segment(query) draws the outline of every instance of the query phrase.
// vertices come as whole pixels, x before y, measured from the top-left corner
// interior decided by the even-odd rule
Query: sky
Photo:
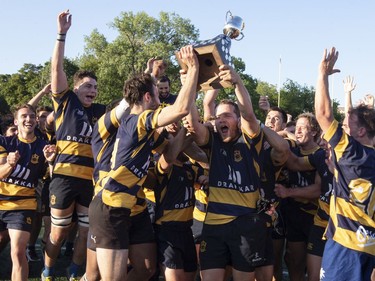
[[[353,94],[354,103],[368,93],[375,94],[375,48],[375,1],[321,0],[308,1],[300,0],[266,0],[262,1],[248,0],[192,0],[188,1],[146,0],[89,0],[66,0],[62,1],[52,0],[1,0],[0,19],[0,74],[14,74],[26,63],[43,64],[50,59],[57,33],[56,20],[58,13],[68,8],[73,16],[73,22],[68,34],[65,53],[67,57],[74,58],[82,54],[84,46],[84,37],[90,34],[95,28],[110,41],[117,37],[117,32],[108,26],[122,12],[131,11],[135,13],[143,11],[157,19],[160,12],[174,12],[180,16],[189,20],[200,32],[200,40],[210,39],[222,33],[227,11],[231,11],[232,15],[240,16],[245,21],[244,38],[240,41],[232,40],[231,55],[242,58],[246,65],[245,72],[256,78],[274,85],[281,85],[290,79],[302,85],[315,87],[319,62],[322,58],[323,50],[335,46],[339,52],[339,58],[335,66],[342,71],[330,78],[330,95],[344,106],[343,79],[349,75],[353,76],[357,86]]]

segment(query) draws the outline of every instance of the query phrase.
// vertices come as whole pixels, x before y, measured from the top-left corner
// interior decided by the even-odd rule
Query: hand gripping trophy
[[[225,64],[232,65],[231,57],[229,52],[231,44],[231,39],[240,40],[245,36],[242,32],[244,28],[244,23],[241,17],[232,15],[232,14],[229,10],[226,15],[226,21],[223,29],[223,33],[209,40],[201,41],[194,43],[193,46],[197,54],[200,66],[197,91],[205,91],[211,89],[215,89],[228,88],[232,87],[232,84],[228,82],[221,82],[218,76],[219,70],[219,66]],[[180,60],[179,63],[182,68],[186,67]]]

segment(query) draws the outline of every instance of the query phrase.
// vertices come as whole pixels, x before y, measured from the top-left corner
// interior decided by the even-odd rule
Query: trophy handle
[[[229,23],[228,22],[228,16],[229,14],[231,18],[232,16],[232,14],[229,9],[226,14],[226,20],[225,24]]]
[[[239,38],[240,37],[234,38],[236,41],[239,41],[243,39],[244,37],[243,31],[242,33],[241,31],[240,35],[243,35]]]

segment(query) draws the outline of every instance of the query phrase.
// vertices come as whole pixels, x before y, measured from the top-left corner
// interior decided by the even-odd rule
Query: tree
[[[179,68],[174,58],[176,50],[190,42],[196,41],[198,37],[198,32],[190,22],[190,20],[184,19],[174,13],[169,13],[161,12],[158,19],[149,16],[144,12],[134,14],[131,12],[123,12],[118,16],[110,26],[118,31],[119,35],[112,42],[108,42],[104,35],[95,30],[89,36],[85,38],[85,53],[78,59],[80,68],[94,70],[98,76],[99,84],[99,93],[98,100],[104,103],[108,103],[114,99],[121,96],[124,82],[128,78],[133,74],[145,70],[147,60],[152,57],[157,57],[162,58],[168,62],[167,74],[171,78],[172,84],[172,91],[176,91],[179,87]]]

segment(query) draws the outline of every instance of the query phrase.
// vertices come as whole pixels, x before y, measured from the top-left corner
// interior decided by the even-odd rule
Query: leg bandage
[[[89,218],[88,214],[82,213],[77,213],[78,219],[78,224],[83,227],[87,227],[88,229],[89,225]]]
[[[58,217],[51,214],[51,224],[55,227],[62,228],[66,228],[70,226],[72,221],[72,214],[69,215],[64,217]]]

